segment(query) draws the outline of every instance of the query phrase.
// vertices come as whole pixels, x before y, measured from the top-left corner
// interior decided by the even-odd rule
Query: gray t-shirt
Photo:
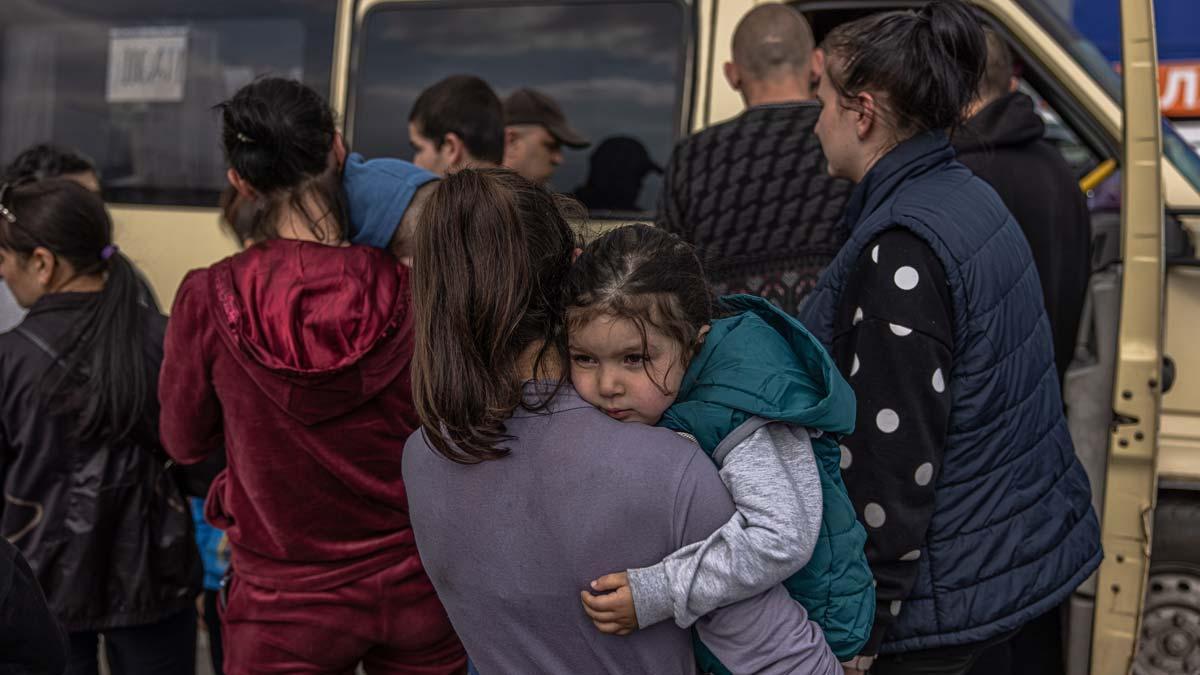
[[[614,421],[586,403],[568,387],[551,404],[549,414],[519,410],[508,423],[510,456],[476,465],[456,464],[434,453],[420,431],[406,443],[403,465],[411,519],[422,561],[458,633],[481,674],[541,672],[695,674],[691,633],[665,621],[623,637],[600,634],[583,610],[578,593],[592,580],[608,573],[652,565],[687,544],[701,540],[728,521],[735,510],[714,465],[697,446],[668,430]],[[841,670],[818,628],[779,585],[762,594],[713,612],[695,624],[706,645],[735,672],[840,674]]]

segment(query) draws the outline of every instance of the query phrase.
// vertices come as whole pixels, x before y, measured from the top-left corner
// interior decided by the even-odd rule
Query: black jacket
[[[0,505],[0,534],[14,544],[30,563],[56,617],[69,632],[149,624],[192,605],[200,587],[201,571],[189,509],[157,438],[157,402],[151,406],[143,430],[120,445],[72,440],[68,421],[48,410],[39,392],[39,382],[55,364],[43,346],[52,350],[78,321],[95,294],[65,293],[44,296],[33,306],[19,328],[0,335],[0,479],[4,498]],[[147,307],[141,329],[147,333],[146,367],[153,375],[149,391],[156,392],[166,318]]]
[[[814,128],[820,113],[819,102],[806,101],[751,107],[734,119],[699,132],[677,144],[666,171],[656,224],[694,244],[717,294],[748,293],[764,297],[795,315],[802,300],[846,240],[848,229],[841,217],[852,186],[849,181],[830,177]]]
[[[51,614],[43,594],[28,564],[14,546],[0,536],[0,675],[57,675],[65,670],[67,654],[66,637]]]
[[[994,101],[969,120],[953,139],[959,161],[992,186],[1015,217],[1029,242],[1042,285],[1044,300],[1053,335],[1056,365],[1060,382],[1072,358],[1089,275],[1090,221],[1085,198],[1070,167],[1051,143],[1044,140],[1045,124],[1036,112],[1031,98],[1018,91]]]

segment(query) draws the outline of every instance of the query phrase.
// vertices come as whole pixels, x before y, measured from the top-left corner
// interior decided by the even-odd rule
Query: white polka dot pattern
[[[951,408],[950,379],[955,374],[952,350],[945,346],[953,343],[953,309],[943,266],[926,243],[910,233],[896,229],[865,245],[844,284],[848,292],[837,306],[832,354],[858,395],[859,422],[854,433],[838,441],[841,475],[854,496],[857,516],[876,546],[893,564],[882,564],[877,572],[879,589],[907,587],[924,565],[927,516],[905,506],[917,500],[932,500],[942,469],[933,448],[945,443],[945,423]],[[879,614],[884,617],[903,616],[907,600],[898,593],[879,598]]]
[[[933,474],[933,465],[927,462],[920,465],[917,469],[914,475],[914,480],[918,486],[924,486],[928,485],[932,478]]]
[[[896,286],[902,290],[908,291],[916,288],[919,282],[919,274],[913,267],[907,266],[903,266],[896,270],[893,280]]]
[[[868,526],[874,528],[878,528],[882,527],[886,520],[886,513],[881,505],[872,502],[867,505],[864,510],[864,519]]]
[[[898,429],[900,421],[898,414],[892,409],[885,408],[879,411],[876,417],[876,424],[879,430],[885,433],[889,434],[894,432]]]

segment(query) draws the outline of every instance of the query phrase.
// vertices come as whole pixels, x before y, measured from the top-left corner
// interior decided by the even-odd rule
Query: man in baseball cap
[[[505,126],[505,137],[504,166],[514,170],[535,183],[542,184],[548,182],[563,159],[562,146],[578,149],[587,148],[591,143],[577,131],[570,127],[559,105],[549,96],[529,88],[515,90],[504,102]]]

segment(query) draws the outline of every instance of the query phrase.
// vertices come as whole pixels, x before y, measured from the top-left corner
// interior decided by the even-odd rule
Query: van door
[[[1103,507],[1102,534],[1105,557],[1099,571],[1092,644],[1092,674],[1130,673],[1138,638],[1150,558],[1150,541],[1157,487],[1156,461],[1162,396],[1164,292],[1162,148],[1153,6],[1150,0],[1121,0],[1123,93],[1122,156],[1122,256],[1124,267],[1115,386]]]

